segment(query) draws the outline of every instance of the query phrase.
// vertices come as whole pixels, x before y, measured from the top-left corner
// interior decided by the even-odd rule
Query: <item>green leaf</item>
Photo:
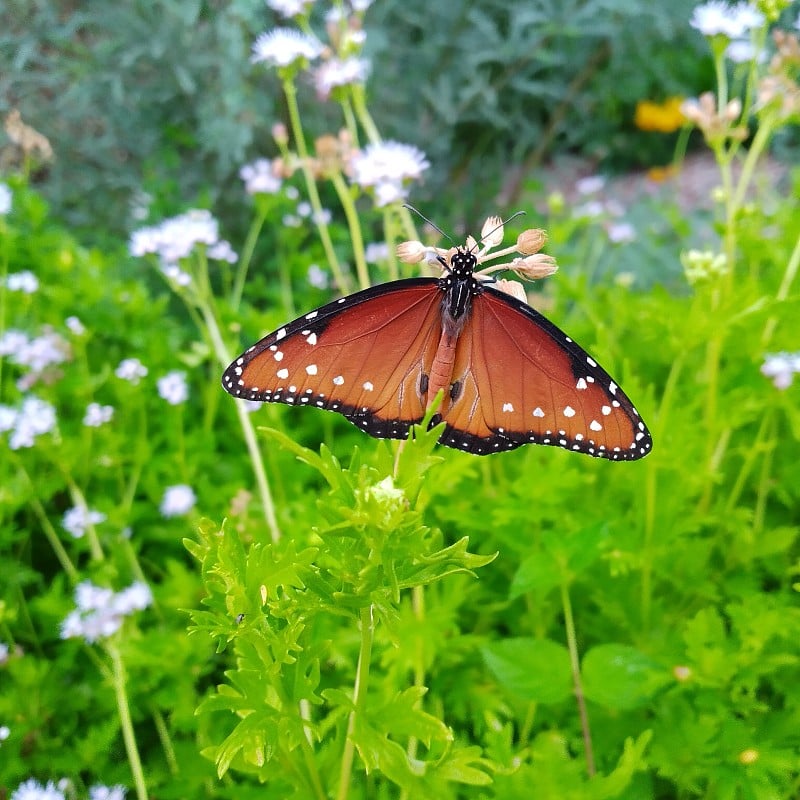
[[[659,688],[672,681],[670,674],[650,658],[631,646],[619,644],[609,644],[595,646],[585,654],[582,663],[582,676],[583,690],[586,697],[602,705],[619,710],[629,710],[645,704]]]
[[[572,692],[572,683],[569,653],[564,646],[550,640],[519,637],[496,642],[482,648],[483,657],[488,667],[502,686],[509,691],[529,701],[544,703],[558,703],[569,697]]]

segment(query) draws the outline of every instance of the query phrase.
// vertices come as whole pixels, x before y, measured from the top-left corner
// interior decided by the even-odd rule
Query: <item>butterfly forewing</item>
[[[422,420],[426,405],[420,391],[421,376],[429,373],[438,341],[441,295],[435,279],[412,279],[384,284],[333,302],[301,317],[267,336],[234,361],[223,374],[223,387],[234,396],[252,400],[318,407],[340,412],[368,434],[383,438],[406,438],[410,425]]]
[[[554,325],[528,306],[508,295],[487,287],[473,302],[470,317],[458,341],[453,379],[458,390],[444,417],[447,427],[442,439],[444,444],[478,454],[508,450],[527,443],[547,444],[614,460],[632,460],[646,455],[651,446],[650,435],[630,401],[608,374],[590,356]]]

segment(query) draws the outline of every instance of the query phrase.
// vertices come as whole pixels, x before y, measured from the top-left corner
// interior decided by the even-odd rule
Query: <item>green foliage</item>
[[[437,432],[423,423],[407,443],[373,441],[336,415],[271,406],[250,414],[221,393],[220,366],[261,331],[327,299],[329,291],[304,281],[309,263],[329,254],[308,229],[272,226],[262,268],[245,281],[253,250],[235,266],[211,262],[204,246],[180,260],[181,280],[149,272],[115,241],[104,250],[89,249],[61,224],[23,177],[9,177],[14,207],[0,218],[0,449],[0,645],[0,794],[9,797],[25,779],[64,781],[66,795],[83,799],[92,785],[121,783],[139,798],[504,798],[790,800],[800,791],[800,610],[798,606],[798,383],[778,386],[762,370],[767,353],[796,350],[800,248],[796,170],[789,186],[751,186],[765,148],[788,121],[778,103],[744,108],[759,132],[746,150],[729,126],[703,127],[720,171],[719,207],[699,220],[663,199],[640,206],[636,240],[616,246],[598,225],[551,200],[550,247],[562,269],[537,302],[618,377],[654,433],[654,451],[643,461],[622,465],[537,446],[480,459],[436,446]],[[63,639],[80,584],[118,591],[142,580],[153,590],[153,604],[126,615],[114,632]],[[332,190],[355,218],[318,226],[340,257],[364,237],[354,209],[357,189]],[[22,404],[32,396],[51,405],[55,423],[26,446],[12,439]],[[61,360],[37,372],[21,356],[20,338],[57,340]],[[290,206],[287,191],[256,198],[250,238]],[[158,394],[157,380],[178,368],[187,374],[187,398],[172,404]],[[162,505],[168,485],[192,486],[198,503],[172,512]],[[491,6],[464,12],[475,29],[494,45]],[[149,370],[137,384],[116,375],[120,361],[136,356]],[[503,29],[516,49],[537,14],[534,8]],[[74,532],[66,515],[77,506],[106,515]],[[89,403],[113,406],[113,419],[96,427],[84,421]],[[7,278],[28,270],[37,277],[38,290],[14,290]],[[383,209],[386,239],[396,238],[401,214]],[[638,266],[650,257],[666,271]],[[623,4],[601,5],[625,17]]]

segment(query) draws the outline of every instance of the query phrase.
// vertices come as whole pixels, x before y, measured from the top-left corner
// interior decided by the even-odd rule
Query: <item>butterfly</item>
[[[440,444],[479,456],[508,451],[528,443],[550,445],[611,460],[637,460],[652,450],[651,435],[631,401],[605,370],[569,336],[520,299],[497,288],[476,271],[480,258],[468,244],[434,255],[442,269],[442,277],[395,280],[342,297],[308,313],[270,333],[233,361],[222,375],[222,387],[236,398],[326,409],[340,414],[366,433],[377,438],[407,439],[410,427],[420,422],[441,390],[443,398],[430,424],[445,423]]]

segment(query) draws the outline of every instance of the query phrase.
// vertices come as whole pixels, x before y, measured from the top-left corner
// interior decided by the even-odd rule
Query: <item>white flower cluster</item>
[[[168,277],[173,277],[167,270],[171,268],[173,274],[179,260],[189,256],[197,244],[206,245],[208,257],[229,261],[235,261],[236,257],[229,243],[219,238],[219,223],[207,209],[193,209],[183,214],[167,219],[157,225],[140,228],[132,233],[129,244],[129,251],[134,256],[139,257],[149,254],[157,254]],[[179,274],[177,283],[184,283]]]
[[[424,153],[414,146],[391,141],[381,143],[371,144],[355,154],[351,160],[352,182],[373,193],[376,205],[381,207],[406,199],[409,181],[420,179],[423,173],[430,165]]]
[[[689,24],[707,37],[722,36],[730,40],[726,52],[727,57],[732,61],[739,63],[751,60],[756,55],[750,36],[752,30],[762,27],[765,23],[765,17],[760,11],[747,2],[740,2],[732,5],[720,0],[712,0],[695,8]],[[766,55],[762,53],[758,55],[762,60]]]
[[[189,393],[188,385],[186,379],[186,373],[182,371],[172,371],[157,380],[157,386],[159,395],[171,405],[179,405],[183,403],[188,399]]]
[[[109,405],[102,405],[96,402],[92,402],[87,407],[83,420],[83,424],[88,427],[99,427],[108,422],[112,419],[114,412],[114,408]]]
[[[190,512],[196,503],[196,495],[190,486],[181,484],[168,487],[165,491],[161,503],[160,510],[163,516],[169,518],[178,516],[182,516]]]
[[[65,795],[51,780],[45,784],[41,784],[35,779],[32,778],[20,784],[11,796],[11,800],[65,800]]]
[[[33,395],[27,395],[21,402],[18,408],[0,405],[0,433],[10,432],[8,444],[12,450],[34,447],[36,437],[46,434],[53,430],[56,425],[56,413],[54,407],[45,401]]]
[[[39,336],[31,338],[25,332],[15,329],[8,329],[0,337],[0,357],[8,356],[11,363],[28,368],[29,371],[20,377],[16,384],[20,391],[27,391],[55,366],[69,360],[72,354],[70,343],[53,330],[47,330]]]
[[[61,626],[61,638],[82,638],[91,643],[114,634],[120,629],[125,617],[136,611],[143,610],[152,604],[152,593],[147,585],[137,581],[127,588],[117,593],[110,589],[94,585],[91,581],[84,581],[76,587],[74,597],[77,608],[66,617]]]
[[[315,60],[323,51],[323,44],[314,37],[303,33],[298,30],[287,28],[276,28],[259,35],[253,45],[251,63],[264,63],[271,66],[280,67],[287,67],[297,62]]]
[[[78,539],[83,537],[89,527],[99,524],[105,521],[107,517],[104,513],[79,505],[67,510],[63,515],[62,520],[62,525],[67,532],[74,538]]]
[[[18,291],[27,294],[33,294],[39,289],[39,281],[35,274],[28,270],[22,272],[7,274],[5,282],[6,288],[10,291]]]
[[[771,378],[775,387],[780,390],[784,390],[793,384],[794,374],[800,374],[800,352],[795,353],[781,352],[779,353],[766,355],[764,362],[761,367],[761,373],[765,376]]]
[[[281,189],[282,181],[274,172],[272,163],[269,159],[260,158],[240,168],[239,175],[245,184],[245,189],[248,194],[275,194]]]
[[[128,358],[120,362],[115,371],[115,375],[119,378],[127,381],[134,385],[138,384],[142,378],[148,374],[148,369],[143,365],[139,359],[135,358]]]
[[[6,183],[0,182],[0,216],[5,216],[10,212],[12,207],[13,197],[11,190]]]

